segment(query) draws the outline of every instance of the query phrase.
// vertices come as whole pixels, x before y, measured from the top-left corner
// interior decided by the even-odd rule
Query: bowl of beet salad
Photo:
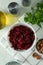
[[[31,25],[28,24],[23,22],[19,22],[14,25],[12,25],[9,31],[8,36],[9,43],[11,47],[12,48],[17,51],[18,51],[21,50],[19,51],[26,50],[31,50],[33,48],[36,43],[36,34],[34,30]]]

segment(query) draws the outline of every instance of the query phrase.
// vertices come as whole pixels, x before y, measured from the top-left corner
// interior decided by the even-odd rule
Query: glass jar
[[[22,0],[23,7],[24,6],[29,6],[30,4],[30,0]]]

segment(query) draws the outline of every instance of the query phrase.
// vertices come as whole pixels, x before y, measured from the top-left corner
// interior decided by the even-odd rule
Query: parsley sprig
[[[33,7],[31,8],[32,12],[27,12],[24,18],[24,21],[27,22],[31,23],[32,24],[37,24],[40,28],[41,26],[41,22],[43,22],[43,3],[37,3],[36,9]]]

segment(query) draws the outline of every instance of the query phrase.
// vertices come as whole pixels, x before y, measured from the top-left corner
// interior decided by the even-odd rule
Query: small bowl
[[[37,41],[35,47],[35,52],[38,53],[43,59],[43,54],[38,51],[36,47],[37,44],[39,40],[43,39],[42,38],[38,40]]]
[[[31,51],[36,43],[36,34],[34,30],[31,25],[28,24],[24,22],[19,22],[14,25],[12,25],[8,32],[8,35],[9,35],[9,31],[14,27],[21,25],[23,25],[30,28],[34,33],[35,38],[33,43],[29,49],[25,50],[20,50],[20,52],[23,51],[23,52],[26,51]],[[8,38],[9,43],[10,43],[9,38],[8,36]],[[16,49],[16,51],[17,51],[17,50]]]

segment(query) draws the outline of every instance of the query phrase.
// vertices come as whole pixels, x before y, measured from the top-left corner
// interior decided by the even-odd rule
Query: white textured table
[[[4,28],[6,29],[0,30],[0,65],[4,65],[9,61],[10,61],[14,60],[15,56],[17,58],[18,56],[19,60],[21,60],[23,62],[22,65],[27,65],[25,64],[30,65],[43,65],[43,60],[37,60],[32,57],[32,55],[33,51],[31,50],[29,55],[29,52],[21,53],[19,53],[15,52],[14,56],[10,55],[7,51],[7,47],[6,49],[1,45],[2,43],[2,41],[4,45],[4,42],[1,40],[3,40],[3,36],[7,31],[9,27]],[[9,3],[9,2],[14,1],[16,1],[14,0],[0,0],[0,10],[2,10],[7,11],[7,7]],[[43,23],[42,25],[42,29],[38,29],[40,28],[36,25],[32,26],[35,30],[36,31],[37,31],[36,35],[37,33],[37,37],[38,39],[43,38]],[[24,22],[23,18],[25,17],[23,16],[19,19],[20,23],[22,19],[22,22]],[[33,1],[33,0],[32,0],[32,4],[31,5],[32,7],[33,2],[34,4],[37,3],[37,0],[34,0],[34,3]],[[20,4],[21,6],[21,1],[20,0],[15,0]],[[6,40],[5,37],[4,39]],[[39,1],[41,0],[38,0]],[[31,25],[31,24],[30,23],[30,25]]]

